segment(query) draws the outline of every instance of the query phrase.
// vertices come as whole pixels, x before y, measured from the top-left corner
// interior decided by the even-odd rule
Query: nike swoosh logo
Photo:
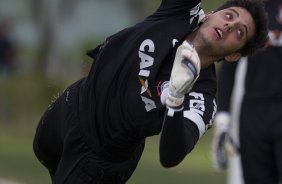
[[[177,39],[173,39],[172,41],[173,47],[175,46],[178,41]]]

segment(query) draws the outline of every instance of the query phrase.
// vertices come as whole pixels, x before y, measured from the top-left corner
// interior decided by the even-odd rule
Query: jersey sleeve
[[[214,116],[216,112],[216,107],[215,96],[208,94],[197,92],[192,92],[186,95],[184,111],[176,112],[174,113],[173,117],[167,116],[164,119],[161,136],[159,150],[160,156],[160,160],[161,164],[165,167],[172,167],[177,165],[184,159],[186,155],[192,151],[200,137],[211,127]]]
[[[172,167],[178,165],[185,157],[188,153],[192,151],[198,140],[199,134],[196,125],[189,120],[184,120],[183,115],[183,111],[179,111],[174,113],[173,117],[169,116],[165,116],[161,134],[160,138],[159,153],[160,160],[161,164],[165,167]]]
[[[190,24],[194,23],[197,24],[200,22],[205,15],[203,10],[200,5],[201,5],[201,1],[199,0],[163,0],[160,5],[158,9],[151,15],[145,19],[150,21],[164,19],[175,17],[183,17],[188,18],[186,19],[190,21]]]
[[[195,84],[191,92],[185,95],[184,110],[174,113],[173,117],[167,116],[164,119],[161,135],[159,151],[161,164],[166,167],[171,167],[176,165],[180,163],[185,157],[189,152],[191,152],[199,139],[211,126],[217,109],[216,100],[216,81],[214,68],[210,66],[210,68],[202,72],[198,80]]]
[[[197,126],[199,133],[199,137],[201,137],[212,125],[213,119],[215,115],[217,108],[215,96],[212,96],[212,95],[199,92],[190,92],[187,98],[189,99],[185,105],[185,108],[183,114],[184,118],[191,121],[192,122]]]
[[[215,67],[214,65],[200,71],[200,75],[198,79],[195,83],[192,89],[185,97],[184,110],[183,114],[185,119],[192,121],[197,127],[199,131],[199,138],[212,126],[213,119],[217,110],[217,101],[216,97],[217,89],[217,80],[215,71]]]
[[[189,7],[194,6],[201,3],[201,0],[162,0],[160,8],[165,8],[165,9],[169,8],[172,9],[178,6],[181,7],[179,6],[185,7]]]

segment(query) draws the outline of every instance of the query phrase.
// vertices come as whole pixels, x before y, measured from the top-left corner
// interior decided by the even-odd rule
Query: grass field
[[[0,178],[16,181],[25,184],[50,184],[51,182],[47,171],[36,159],[32,151],[32,140],[37,122],[41,114],[47,106],[54,95],[63,90],[66,84],[58,81],[54,82],[37,75],[30,76],[16,76],[6,79],[0,79],[0,113]],[[158,159],[158,136],[148,138],[145,150],[138,167],[136,171],[128,183],[131,184],[169,184],[173,183],[182,184],[202,184],[206,183],[213,184],[224,184],[226,173],[217,173],[211,168],[210,151],[210,143],[212,131],[209,131],[200,141],[192,153],[177,167],[170,169],[166,169],[160,166]]]
[[[211,166],[210,153],[210,136],[212,135],[207,134],[199,143],[190,155],[188,155],[184,161],[178,166],[174,168],[170,169],[166,169],[161,167],[158,160],[158,137],[150,138],[146,147],[145,152],[142,158],[139,166],[135,174],[131,179],[129,183],[132,184],[157,183],[158,184],[169,184],[173,183],[180,184],[203,184],[207,183],[212,184],[224,184],[225,178],[225,173],[218,173],[213,170]]]
[[[131,184],[157,183],[168,184],[174,183],[181,184],[191,183],[196,184],[202,184],[206,183],[213,184],[223,184],[225,179],[225,173],[217,173],[212,170],[210,162],[209,147],[210,147],[209,140],[210,135],[206,135],[200,142],[192,153],[177,167],[170,169],[166,169],[161,167],[158,160],[158,136],[153,138],[149,138],[146,147],[144,154],[136,171],[128,183]],[[46,169],[41,166],[32,153],[32,137],[24,135],[9,133],[11,134],[4,133],[1,130],[0,143],[0,177],[27,184],[46,184],[51,183]]]
[[[225,173],[215,173],[212,169],[210,165],[209,151],[207,147],[209,147],[208,141],[199,144],[192,154],[187,157],[180,165],[172,169],[165,169],[161,167],[158,161],[157,143],[157,137],[155,138],[150,138],[146,147],[144,154],[136,171],[128,183],[131,184],[142,184],[149,183],[172,184],[170,183],[185,184],[189,183],[196,184],[202,184],[206,183],[213,184],[223,184],[225,179]],[[51,184],[47,171],[39,163],[34,156],[32,152],[31,141],[31,137],[22,136],[12,135],[0,135],[0,145],[1,149],[0,154],[0,177],[11,180],[27,184]]]

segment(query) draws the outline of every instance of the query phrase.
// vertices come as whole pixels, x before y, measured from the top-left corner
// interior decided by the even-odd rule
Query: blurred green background
[[[0,184],[6,184],[2,179],[9,180],[23,184],[46,184],[51,183],[47,170],[37,161],[32,151],[32,142],[38,120],[50,102],[68,85],[87,73],[91,62],[84,54],[86,50],[94,47],[108,35],[136,22],[153,11],[158,5],[160,1],[156,0],[91,0],[14,0],[0,0],[0,22],[3,18],[10,21],[8,35],[14,45],[12,66],[10,71],[0,73]],[[162,168],[158,160],[158,136],[148,138],[145,150],[136,171],[128,183],[132,184],[157,183],[168,184],[173,183],[182,184],[186,183],[199,184],[207,183],[212,184],[225,184],[226,172],[219,173],[212,170],[210,153],[212,130],[210,130],[199,142],[193,152],[177,167],[170,169]],[[206,11],[212,10],[224,0],[205,0],[202,5]]]

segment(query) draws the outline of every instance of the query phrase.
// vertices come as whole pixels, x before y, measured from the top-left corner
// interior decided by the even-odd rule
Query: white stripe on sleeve
[[[190,120],[197,125],[199,132],[199,138],[206,132],[206,128],[204,127],[206,127],[204,121],[201,116],[197,113],[193,111],[187,110],[188,111],[184,111],[184,117]]]

